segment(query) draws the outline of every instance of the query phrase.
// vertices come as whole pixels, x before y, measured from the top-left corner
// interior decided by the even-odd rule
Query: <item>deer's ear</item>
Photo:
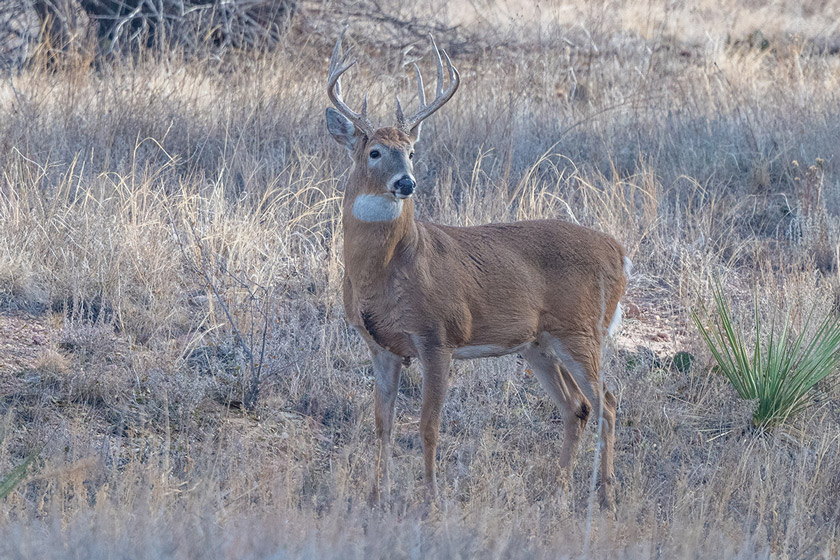
[[[337,142],[345,147],[351,155],[358,139],[363,135],[358,131],[353,123],[346,117],[333,108],[326,108],[326,119],[328,131]]]

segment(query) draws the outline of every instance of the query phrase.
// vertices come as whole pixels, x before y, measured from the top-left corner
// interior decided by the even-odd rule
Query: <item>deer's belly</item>
[[[458,348],[453,352],[453,359],[470,359],[492,357],[497,357],[509,354],[521,352],[532,343],[529,342],[514,346],[509,346],[492,344],[478,345],[469,345]]]

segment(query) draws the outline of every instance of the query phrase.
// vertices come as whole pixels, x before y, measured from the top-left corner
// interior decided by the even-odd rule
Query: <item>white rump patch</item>
[[[392,221],[398,218],[402,211],[403,201],[399,199],[395,199],[392,195],[380,195],[362,194],[355,197],[352,212],[354,217],[365,222],[385,222]]]
[[[607,330],[607,336],[613,337],[616,335],[620,327],[622,318],[622,308],[620,303],[618,303]],[[625,279],[629,280],[632,269],[632,261],[626,256],[623,257],[623,268]]]
[[[625,279],[629,280],[633,265],[632,264],[631,260],[626,256],[625,255],[623,259],[624,265],[624,271]]]
[[[461,347],[454,350],[453,355],[453,359],[471,359],[491,357],[497,357],[522,351],[531,344],[527,343],[511,348],[499,345],[474,345]]]
[[[607,331],[608,336],[612,337],[616,335],[620,326],[622,318],[622,308],[619,302],[614,313]]]

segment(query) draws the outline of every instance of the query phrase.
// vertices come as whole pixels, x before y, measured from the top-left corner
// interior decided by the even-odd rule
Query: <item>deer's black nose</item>
[[[403,175],[395,184],[395,188],[397,193],[402,196],[405,197],[411,196],[415,190],[416,184],[413,178],[408,175]]]

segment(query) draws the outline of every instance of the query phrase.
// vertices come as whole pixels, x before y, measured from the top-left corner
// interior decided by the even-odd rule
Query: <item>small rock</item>
[[[624,307],[624,316],[628,319],[638,319],[641,315],[641,311],[639,307],[635,303],[628,302]]]

